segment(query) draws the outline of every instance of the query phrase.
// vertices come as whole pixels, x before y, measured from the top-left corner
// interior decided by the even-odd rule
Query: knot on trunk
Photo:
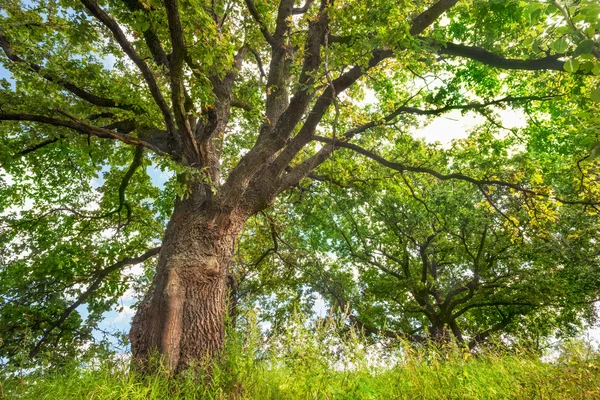
[[[221,270],[219,261],[218,261],[216,256],[209,256],[205,261],[205,271],[206,275],[211,276],[216,276],[220,274]]]

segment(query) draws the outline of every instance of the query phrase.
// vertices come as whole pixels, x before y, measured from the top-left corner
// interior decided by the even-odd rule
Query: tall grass
[[[406,344],[373,344],[352,330],[344,329],[337,319],[331,318],[323,322],[310,325],[300,320],[280,330],[278,334],[266,340],[256,327],[244,330],[245,334],[230,334],[224,358],[215,364],[211,383],[192,372],[174,378],[162,369],[147,377],[131,372],[128,361],[122,358],[103,359],[87,366],[75,365],[53,374],[4,377],[0,397],[10,399],[216,399],[299,399],[600,399],[600,355],[582,342],[567,343],[554,363],[543,362],[536,356],[525,351],[511,350],[486,350],[473,355],[456,346],[414,348]]]

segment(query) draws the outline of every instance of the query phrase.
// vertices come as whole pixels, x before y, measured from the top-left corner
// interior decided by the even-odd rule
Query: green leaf
[[[594,67],[595,65],[594,63],[590,61],[587,61],[580,64],[579,70],[585,72],[585,73],[589,73]]]
[[[563,54],[568,48],[568,43],[566,39],[564,38],[560,38],[555,41],[551,44],[551,48],[557,53]]]
[[[541,4],[537,3],[532,3],[527,6],[526,11],[527,14],[529,19],[530,24],[533,25],[537,23],[540,17],[542,12],[541,8]]]
[[[557,28],[556,27],[555,33],[559,35],[570,34],[572,33],[572,28],[571,28],[568,26],[561,26]]]
[[[579,68],[580,64],[579,61],[578,61],[574,59],[571,59],[564,63],[563,67],[565,70],[566,71],[572,73],[576,72]]]
[[[595,42],[593,40],[587,39],[580,42],[577,47],[573,54],[573,57],[577,57],[583,54],[590,54],[592,51],[594,47]]]
[[[542,11],[541,9],[536,9],[529,14],[529,18],[530,24],[534,25],[535,24],[539,21]]]
[[[558,10],[558,8],[557,7],[553,5],[549,5],[546,9],[546,12],[548,15],[556,13]]]
[[[591,93],[590,96],[592,100],[596,102],[600,102],[600,85],[594,89]]]

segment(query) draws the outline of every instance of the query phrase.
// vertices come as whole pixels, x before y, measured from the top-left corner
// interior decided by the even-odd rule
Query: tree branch
[[[253,0],[245,0],[248,10],[253,18],[257,23],[262,34],[265,39],[269,44],[274,45],[274,40],[262,18],[255,5]]]
[[[119,103],[112,99],[97,96],[79,87],[64,79],[56,77],[44,72],[45,68],[37,64],[27,61],[16,54],[10,43],[0,29],[0,45],[6,55],[11,61],[28,65],[31,70],[39,74],[45,79],[61,86],[78,97],[92,104],[100,107],[117,108],[138,113],[145,112],[142,108],[136,105],[124,104]]]
[[[112,32],[115,38],[123,50],[136,65],[141,72],[150,90],[152,96],[162,113],[167,129],[177,141],[175,124],[169,108],[161,93],[153,73],[143,59],[137,53],[132,45],[127,39],[117,22],[113,19],[103,10],[99,6],[94,0],[80,0],[93,16],[94,16]]]
[[[156,255],[160,252],[161,247],[156,247],[147,251],[143,254],[134,258],[126,258],[110,266],[98,271],[94,274],[95,278],[88,288],[84,292],[80,294],[76,301],[72,303],[69,307],[65,309],[58,319],[45,331],[40,339],[30,352],[28,357],[34,357],[48,338],[50,333],[64,322],[71,314],[78,307],[84,303],[100,286],[103,281],[110,273],[118,270],[128,265],[139,264]]]
[[[311,139],[319,123],[329,108],[333,101],[333,93],[339,94],[344,91],[359,79],[366,74],[367,71],[379,64],[383,60],[392,56],[392,51],[374,51],[366,69],[356,66],[339,77],[333,80],[333,85],[328,86],[315,103],[298,134],[292,139],[269,168],[269,176],[278,176],[293,159],[298,153]],[[305,163],[279,179],[278,193],[288,189],[292,185],[296,183],[315,169],[319,165],[327,159],[332,152],[327,149],[322,149],[319,153]]]
[[[457,173],[444,174],[426,167],[416,167],[389,161],[380,156],[357,145],[348,142],[336,141],[334,147],[341,147],[350,149],[375,161],[382,165],[400,172],[408,172],[425,173],[433,176],[442,181],[451,180],[460,180],[469,182],[479,187],[484,186],[492,186],[505,187],[532,196],[553,199],[565,204],[594,205],[599,205],[600,203],[589,200],[573,200],[563,199],[556,196],[535,192],[534,190],[523,187],[513,183],[492,179],[477,179],[463,174]],[[329,144],[333,143],[333,139],[314,135],[313,140]]]
[[[306,13],[314,1],[315,0],[306,0],[305,4],[301,7],[298,8],[298,7],[293,8],[292,13],[294,15],[298,15]]]
[[[564,62],[558,59],[565,56],[561,54],[550,55],[546,57],[538,59],[526,60],[505,58],[490,52],[482,48],[448,42],[437,52],[440,54],[467,58],[475,60],[492,67],[509,70],[555,70],[564,72]]]
[[[461,105],[449,105],[436,109],[426,110],[408,106],[404,104],[391,113],[379,120],[374,120],[354,128],[346,132],[340,140],[347,141],[353,137],[375,127],[385,125],[393,122],[395,118],[404,113],[423,115],[439,115],[451,110],[458,109],[465,109],[478,110],[489,106],[496,105],[508,102],[533,101],[546,101],[559,95],[550,95],[548,96],[525,96],[519,97],[507,96],[503,98],[481,103],[472,103]],[[321,150],[298,166],[292,169],[282,180],[281,190],[285,190],[310,174],[332,154],[334,150],[333,142]]]
[[[185,105],[186,94],[184,82],[183,67],[186,51],[177,0],[164,0],[168,22],[172,48],[172,52],[170,56],[170,69],[171,91],[172,104],[176,122],[180,132],[183,136],[184,149],[191,163],[201,161],[200,150],[189,121],[187,117],[187,111]]]
[[[163,48],[160,40],[153,29],[149,28],[142,32],[143,33],[146,44],[153,58],[158,66],[163,66],[169,69],[169,62],[168,57]],[[144,12],[149,15],[148,11],[142,4],[139,0],[123,0],[123,1],[131,12],[140,11]]]
[[[440,0],[435,3],[428,9],[424,11],[413,19],[409,33],[413,36],[417,36],[421,33],[441,16],[445,12],[456,4],[459,0]],[[337,36],[331,35],[329,38],[330,43],[334,43],[347,44],[352,42],[354,38],[353,36]],[[368,37],[376,36],[374,32],[367,34]]]
[[[267,164],[280,149],[284,147],[287,139],[292,133],[304,114],[313,96],[311,89],[314,79],[312,72],[320,66],[320,47],[326,31],[329,20],[325,8],[325,0],[321,5],[321,10],[316,21],[311,23],[305,45],[305,56],[302,71],[299,78],[300,88],[288,105],[287,84],[289,72],[289,67],[286,57],[288,50],[284,43],[284,35],[287,30],[287,19],[291,14],[293,6],[293,0],[281,0],[277,20],[277,27],[273,39],[277,45],[272,47],[272,56],[267,84],[267,96],[265,118],[265,122],[262,127],[255,145],[241,160],[231,173],[223,188],[223,197],[229,201],[235,201],[240,198],[257,171],[265,168]]]
[[[34,152],[39,149],[54,143],[64,138],[64,136],[57,136],[57,137],[44,140],[32,146],[20,151],[20,152],[16,153],[11,157],[15,158],[20,157],[28,154]]]
[[[458,0],[440,0],[433,5],[428,9],[416,17],[413,21],[410,31],[409,31],[411,35],[416,36],[421,33],[444,13],[458,2]]]
[[[131,206],[125,201],[125,192],[131,179],[139,167],[142,165],[143,161],[144,147],[138,146],[135,150],[133,159],[128,169],[123,177],[120,185],[118,191],[119,204],[116,209],[96,218],[105,218],[115,214],[119,214],[119,224],[117,229],[119,229],[123,226],[128,224],[131,220],[132,212]],[[121,225],[120,218],[120,213],[124,206],[127,210],[127,222],[123,225]]]
[[[118,140],[126,144],[145,147],[160,155],[165,155],[166,151],[155,146],[144,140],[123,135],[104,128],[100,128],[87,124],[80,120],[75,119],[71,117],[71,120],[58,119],[39,115],[23,114],[10,114],[0,114],[0,121],[13,121],[36,122],[42,123],[50,125],[69,128],[84,134],[102,138]]]
[[[256,49],[250,48],[250,50],[254,57],[256,61],[258,69],[259,69],[260,73],[263,78],[266,78],[267,76],[264,69],[263,63],[261,57],[259,53]]]
[[[313,107],[300,131],[290,142],[271,165],[266,168],[265,175],[271,178],[278,176],[298,153],[309,141],[319,123],[333,101],[333,93],[338,94],[346,89],[364,75],[366,71],[375,66],[384,59],[393,56],[392,52],[388,50],[375,50],[371,59],[366,69],[356,66],[339,77],[326,88]],[[308,89],[301,89],[294,97],[273,131],[273,135],[284,135],[292,131],[298,122],[298,118],[304,114],[304,107],[300,107],[306,100],[304,91]],[[279,187],[274,190],[278,193],[286,189],[311,172],[330,155],[332,150],[323,149],[318,155],[292,174],[288,174],[281,178]],[[417,18],[419,26],[414,30],[418,33],[446,10],[456,3],[456,1],[441,0]],[[310,39],[312,34],[320,24],[315,23],[309,31],[309,37],[306,48],[318,47]],[[327,23],[326,13],[320,12],[320,19],[326,22],[322,27],[326,33]],[[315,68],[306,68],[307,71],[313,71],[321,60],[315,55]],[[235,170],[230,176],[239,179]],[[305,67],[313,63],[306,58]],[[246,157],[254,156],[251,150]],[[316,54],[316,50],[307,54]],[[316,33],[313,37],[319,37]],[[258,181],[256,185],[262,185]],[[293,113],[287,116],[288,112]]]
[[[560,96],[562,95],[550,95],[546,96],[522,96],[518,97],[508,96],[502,98],[481,103],[472,103],[456,105],[449,105],[435,109],[421,109],[413,107],[404,106],[400,107],[384,118],[384,122],[388,122],[391,121],[400,114],[405,113],[420,115],[439,115],[452,110],[479,110],[487,107],[504,103],[532,101],[546,101]]]
[[[505,328],[510,324],[516,315],[517,314],[510,314],[500,322],[494,325],[488,329],[480,333],[475,336],[469,341],[468,346],[469,350],[473,350],[476,346],[483,342],[492,334]]]

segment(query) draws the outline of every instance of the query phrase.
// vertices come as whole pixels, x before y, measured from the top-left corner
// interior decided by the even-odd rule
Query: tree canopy
[[[46,352],[60,358],[85,348],[102,317],[126,291],[145,292],[130,334],[134,356],[143,360],[154,349],[166,355],[174,371],[222,348],[227,287],[235,292],[235,276],[258,276],[263,294],[280,275],[265,276],[260,263],[275,259],[282,245],[297,260],[296,248],[306,247],[334,257],[324,276],[307,280],[292,271],[280,278],[299,296],[307,284],[339,305],[351,304],[356,323],[380,333],[387,329],[412,335],[435,333],[436,320],[473,338],[536,313],[554,321],[547,329],[576,323],[597,296],[597,218],[600,184],[598,179],[600,75],[600,6],[594,0],[536,1],[503,0],[373,1],[216,0],[195,2],[171,0],[4,0],[0,8],[0,62],[11,77],[0,82],[0,359],[13,360],[22,353],[34,360]],[[413,135],[434,117],[455,111],[484,118],[469,137],[448,147],[425,145]],[[499,110],[519,110],[524,127],[505,127]],[[288,246],[272,226],[290,224]],[[338,279],[339,292],[323,286],[330,271]],[[142,264],[145,272],[133,274],[127,267]],[[167,176],[166,182],[155,182],[159,170]]]

